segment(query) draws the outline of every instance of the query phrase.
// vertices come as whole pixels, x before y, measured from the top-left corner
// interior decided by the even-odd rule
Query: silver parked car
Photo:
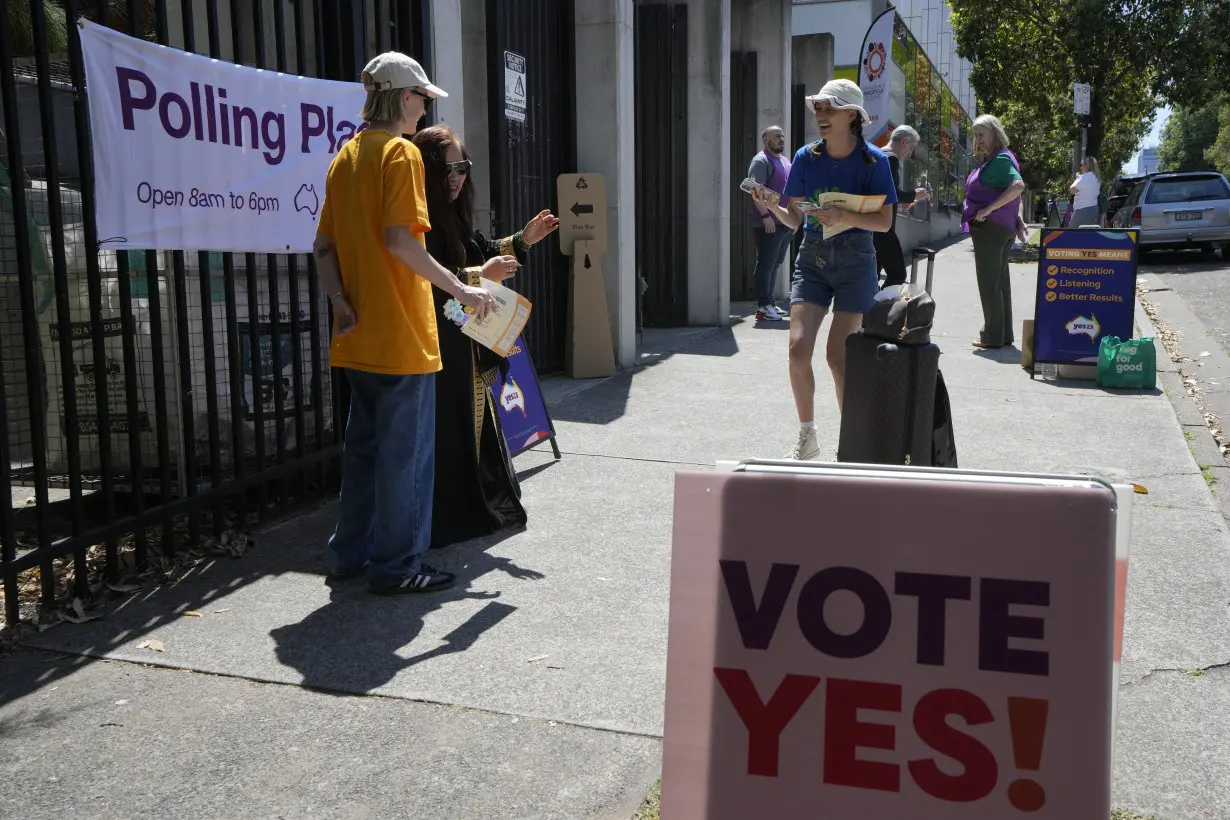
[[[1119,228],[1139,228],[1141,250],[1198,248],[1208,253],[1220,247],[1225,258],[1230,258],[1230,184],[1222,174],[1210,171],[1157,174],[1149,177],[1137,185],[1114,217],[1111,226]]]

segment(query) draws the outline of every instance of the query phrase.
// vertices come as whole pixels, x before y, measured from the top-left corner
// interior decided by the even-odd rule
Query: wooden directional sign
[[[558,215],[560,219],[559,236],[561,253],[572,256],[574,244],[579,241],[589,241],[591,251],[600,254],[607,250],[607,214],[605,180],[601,174],[562,174],[557,179]]]

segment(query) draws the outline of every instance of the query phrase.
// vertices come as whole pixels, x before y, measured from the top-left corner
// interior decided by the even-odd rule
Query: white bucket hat
[[[390,51],[374,57],[364,68],[361,77],[365,90],[372,91],[413,88],[419,88],[435,97],[448,97],[447,93],[430,82],[425,71],[417,61],[400,52]]]
[[[828,100],[835,109],[842,110],[854,109],[860,112],[863,124],[867,125],[871,124],[871,119],[863,107],[864,97],[858,85],[849,80],[843,79],[837,79],[826,83],[818,93],[805,98],[809,107],[814,107],[815,103],[821,100]]]

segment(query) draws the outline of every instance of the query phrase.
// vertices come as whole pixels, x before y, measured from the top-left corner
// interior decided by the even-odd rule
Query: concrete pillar
[[[603,273],[617,366],[624,368],[634,365],[636,357],[636,303],[637,293],[636,238],[634,51],[634,0],[575,0],[575,46],[578,93],[576,98],[577,172],[602,173],[607,185],[608,248],[603,257]]]
[[[466,132],[464,104],[465,96],[465,81],[463,67],[463,49],[457,48],[457,44],[463,42],[462,5],[461,0],[433,0],[431,8],[431,52],[434,64],[429,68],[431,81],[449,93],[449,98],[439,99],[433,104],[436,123],[451,127],[465,138]]]
[[[788,0],[735,0],[732,9],[732,51],[756,51],[758,64],[758,127],[763,128],[770,124],[779,124],[790,134],[791,59],[793,4]]]
[[[488,98],[486,12],[484,3],[479,0],[466,0],[460,4],[460,53],[464,55],[460,93],[463,105],[459,124],[465,129],[461,133],[473,163],[471,176],[475,189],[475,227],[486,234],[490,234],[493,218],[492,206]],[[446,85],[445,90],[452,92]]]
[[[687,0],[688,71],[687,76],[688,120],[688,322],[692,325],[728,326],[730,315],[730,199],[734,185],[730,178],[730,113],[731,0]]]
[[[787,136],[787,157],[799,146],[791,146],[792,117],[800,115],[791,107],[792,77],[792,37],[793,3],[789,0],[735,0],[732,10],[732,51],[753,51],[757,53],[757,139],[764,128],[774,124],[781,126]],[[780,300],[789,294],[789,253],[777,277],[774,296]],[[731,230],[751,230],[745,224],[731,224]],[[747,196],[741,193],[732,195]]]
[[[807,94],[814,94],[834,76],[834,39],[830,33],[796,36],[792,39],[792,83],[803,83]],[[807,111],[798,111],[794,115],[804,117],[805,142],[809,143],[821,138],[814,117],[807,115]]]

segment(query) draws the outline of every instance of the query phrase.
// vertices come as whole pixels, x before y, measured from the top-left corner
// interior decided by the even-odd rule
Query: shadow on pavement
[[[998,348],[989,349],[979,348],[975,348],[970,344],[970,350],[974,356],[1001,364],[1009,364],[1019,366],[1021,359],[1021,351],[1014,344]]]
[[[366,692],[387,683],[398,671],[432,658],[469,649],[482,634],[508,617],[516,608],[494,601],[500,595],[469,591],[475,580],[491,572],[502,572],[519,579],[539,580],[545,576],[486,553],[491,547],[518,533],[513,531],[433,551],[429,560],[444,564],[459,577],[457,586],[441,594],[378,597],[368,593],[362,578],[346,582],[325,581],[324,546],[332,525],[331,507],[306,512],[254,534],[252,549],[241,558],[212,558],[172,582],[145,588],[115,603],[101,618],[82,624],[61,623],[46,632],[29,634],[15,652],[40,659],[46,670],[38,675],[18,674],[19,665],[0,655],[0,706],[52,685],[86,665],[122,653],[132,656],[131,644],[185,618],[184,612],[213,610],[231,593],[263,580],[289,573],[320,576],[331,589],[329,603],[298,623],[272,630],[279,660],[303,674],[305,686],[343,692]],[[444,644],[405,659],[395,654],[416,639],[425,615],[453,601],[492,598],[490,603],[446,637]],[[156,666],[180,666],[156,651],[147,648],[141,662]],[[556,462],[552,461],[518,472],[523,482]]]
[[[454,556],[465,555],[464,564],[455,568],[459,580],[455,588],[439,594],[390,596],[375,602],[362,581],[327,582],[331,588],[330,602],[299,622],[274,629],[269,633],[275,642],[278,661],[302,674],[304,687],[341,694],[367,694],[389,683],[397,674],[420,663],[470,648],[481,636],[516,611],[516,607],[497,602],[500,592],[475,592],[471,588],[475,579],[497,570],[523,580],[542,580],[543,574],[516,566],[511,560],[491,557],[485,551],[509,535],[456,546]],[[416,639],[426,616],[450,603],[465,599],[489,601],[484,607],[444,637],[444,643],[421,653],[398,654]]]
[[[1162,272],[1182,274],[1207,272],[1220,270],[1230,263],[1230,259],[1219,258],[1216,254],[1207,254],[1197,251],[1176,250],[1178,251],[1154,251],[1141,255],[1137,274],[1146,273],[1153,268],[1168,268]]]
[[[1160,396],[1165,394],[1160,386],[1149,390],[1137,389],[1116,389],[1100,387],[1093,379],[1069,379],[1065,378],[1045,379],[1039,377],[1035,380],[1041,384],[1068,389],[1082,390],[1101,393],[1108,396]]]
[[[553,420],[586,424],[607,425],[621,418],[626,414],[632,382],[636,375],[680,354],[727,357],[733,356],[740,351],[730,328],[706,326],[664,328],[644,328],[638,341],[636,365],[607,378],[595,379],[592,384],[575,390],[561,390],[557,399],[547,401]]]

